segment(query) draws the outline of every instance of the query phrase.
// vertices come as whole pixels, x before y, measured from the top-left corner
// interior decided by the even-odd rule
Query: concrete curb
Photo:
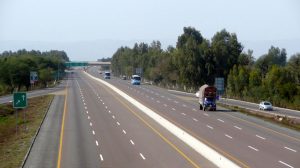
[[[37,135],[38,135],[42,125],[43,125],[45,119],[47,115],[51,105],[53,101],[56,96],[54,96],[52,100],[49,102],[48,107],[42,120],[38,129],[35,134],[33,138],[30,146],[23,160],[22,164],[20,168],[24,168],[26,162],[30,153],[34,143],[37,137]]]

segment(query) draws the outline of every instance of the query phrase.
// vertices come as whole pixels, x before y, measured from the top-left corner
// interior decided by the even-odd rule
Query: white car
[[[259,109],[262,110],[273,110],[272,104],[270,102],[266,101],[262,101],[259,105]]]

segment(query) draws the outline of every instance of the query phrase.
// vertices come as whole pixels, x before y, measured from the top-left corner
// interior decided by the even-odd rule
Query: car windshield
[[[105,76],[110,76],[110,73],[105,73]]]
[[[134,80],[140,80],[142,78],[138,77],[133,77]]]
[[[264,105],[272,105],[268,102],[264,102]]]

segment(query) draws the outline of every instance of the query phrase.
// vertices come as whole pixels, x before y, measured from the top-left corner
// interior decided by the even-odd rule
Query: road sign
[[[215,87],[217,88],[218,94],[223,94],[224,92],[224,78],[215,78]]]
[[[30,83],[33,84],[38,81],[38,76],[36,71],[31,71],[30,74]]]
[[[13,94],[13,108],[26,108],[27,106],[27,96],[26,92],[16,92],[14,93]]]

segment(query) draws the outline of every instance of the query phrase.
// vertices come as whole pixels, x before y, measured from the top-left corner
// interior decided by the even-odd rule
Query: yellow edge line
[[[170,141],[156,129],[152,126],[143,118],[129,107],[126,103],[121,100],[121,99],[114,95],[114,93],[113,93],[105,87],[104,86],[105,90],[106,90],[111,93],[114,98],[116,99],[122,104],[133,114],[139,119],[147,126],[153,131],[168,144],[190,163],[192,165],[197,168],[202,168],[198,165],[183,152],[175,145]]]
[[[61,166],[62,149],[63,143],[64,128],[65,122],[65,117],[67,109],[67,104],[68,90],[67,88],[68,84],[68,80],[66,86],[65,91],[65,95],[64,108],[62,120],[60,135],[60,140],[59,149],[57,163],[57,168],[60,168]]]

